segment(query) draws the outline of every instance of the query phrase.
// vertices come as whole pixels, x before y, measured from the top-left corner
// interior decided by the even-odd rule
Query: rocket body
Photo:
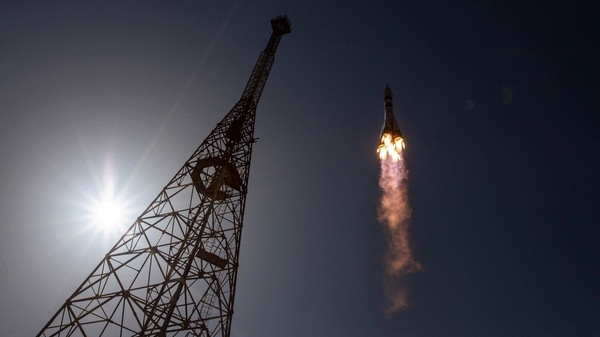
[[[384,135],[388,133],[391,137],[391,140],[394,141],[398,138],[403,138],[402,133],[394,116],[393,111],[393,94],[388,84],[384,91],[384,123],[381,131],[380,138],[380,143],[383,144]]]

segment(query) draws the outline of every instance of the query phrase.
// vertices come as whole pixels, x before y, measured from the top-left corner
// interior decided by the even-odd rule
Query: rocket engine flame
[[[384,133],[377,151],[380,158],[381,171],[379,181],[379,185],[382,192],[378,213],[378,220],[385,225],[388,238],[388,250],[385,262],[386,273],[385,286],[385,293],[391,303],[387,311],[391,313],[407,307],[406,290],[397,280],[402,277],[421,268],[420,263],[413,258],[409,242],[408,225],[411,211],[408,200],[407,189],[408,171],[405,166],[403,152],[405,148],[404,140],[400,137],[393,139],[391,134]]]
[[[381,142],[377,150],[378,153],[381,160],[385,160],[388,156],[392,158],[393,162],[397,162],[401,160],[401,153],[405,148],[405,144],[403,138],[397,136],[392,143],[392,135],[388,133],[384,133],[382,137]]]

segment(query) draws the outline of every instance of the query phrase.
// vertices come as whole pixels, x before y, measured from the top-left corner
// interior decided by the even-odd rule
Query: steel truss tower
[[[270,20],[273,31],[266,47],[259,57],[241,98],[146,209],[106,255],[90,275],[67,300],[37,336],[230,336],[242,228],[252,148],[256,108],[273,64],[276,50],[282,36],[291,32],[290,22],[285,15]]]

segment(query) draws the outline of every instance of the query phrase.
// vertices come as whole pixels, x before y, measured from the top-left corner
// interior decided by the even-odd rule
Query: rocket
[[[394,141],[398,138],[403,139],[402,133],[394,116],[393,111],[393,95],[391,89],[387,83],[384,92],[384,123],[381,132],[379,140],[380,140],[380,144],[384,144],[384,135],[388,133],[391,137],[390,140]]]

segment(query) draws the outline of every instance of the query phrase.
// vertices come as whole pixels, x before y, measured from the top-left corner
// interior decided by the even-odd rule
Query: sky
[[[343,337],[600,336],[600,233],[599,220],[600,124],[597,71],[598,3],[551,1],[267,1],[0,1],[0,332],[2,336],[35,336],[121,235],[101,231],[90,222],[90,205],[111,187],[126,208],[128,225],[137,217],[238,100],[255,62],[270,36],[269,18],[288,12],[293,32],[283,37],[257,113],[254,145],[232,328],[232,337],[320,336]],[[384,312],[389,304],[383,291],[386,236],[377,218],[379,162],[375,151],[383,118],[383,89],[387,83],[393,89],[395,114],[406,141],[406,165],[409,171],[410,235],[414,257],[423,268],[401,281],[408,290],[408,308],[389,315]]]

